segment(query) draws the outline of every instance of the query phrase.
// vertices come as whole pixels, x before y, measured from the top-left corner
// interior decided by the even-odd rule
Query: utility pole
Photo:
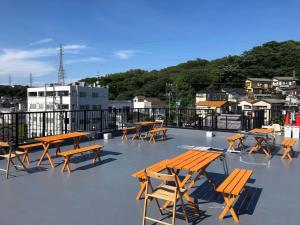
[[[11,74],[9,74],[8,79],[9,86],[12,86],[12,78]]]
[[[60,44],[59,51],[59,63],[58,78],[58,82],[60,85],[64,85],[65,83],[65,73],[63,65],[63,55],[64,53],[62,44]]]
[[[31,72],[29,75],[29,87],[32,87],[33,85],[33,77]]]

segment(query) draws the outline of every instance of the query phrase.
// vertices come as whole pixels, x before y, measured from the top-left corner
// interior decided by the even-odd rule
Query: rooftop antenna
[[[8,77],[9,86],[12,86],[12,78],[10,73]]]
[[[63,55],[64,53],[62,44],[60,44],[59,51],[59,65],[58,78],[58,82],[60,85],[64,85],[65,83],[65,76],[63,64]]]
[[[31,72],[29,75],[29,84],[31,88],[33,85],[33,77]]]

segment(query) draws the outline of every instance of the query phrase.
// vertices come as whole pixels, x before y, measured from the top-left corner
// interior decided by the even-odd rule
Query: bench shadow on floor
[[[253,214],[262,192],[262,188],[255,187],[251,186],[246,186],[246,191],[243,191],[237,199],[234,205],[234,208],[239,216],[245,214],[251,215]],[[208,204],[213,202],[219,204],[222,208],[224,205],[224,199],[222,195],[214,190],[210,183],[207,180],[195,188],[191,195],[195,202],[195,203],[199,205],[208,203]],[[209,176],[213,179],[217,186],[221,184],[225,180],[227,176],[223,174],[209,172]],[[247,184],[255,184],[255,179],[250,178]],[[231,217],[231,215],[229,214],[223,218]],[[250,195],[245,194],[250,192]]]

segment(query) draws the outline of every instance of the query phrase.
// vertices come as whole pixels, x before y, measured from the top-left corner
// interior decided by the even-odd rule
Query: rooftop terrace
[[[135,200],[139,187],[138,181],[130,175],[135,172],[151,164],[167,158],[173,157],[183,152],[187,149],[197,146],[211,146],[221,148],[227,148],[227,144],[223,139],[231,133],[217,132],[215,137],[207,138],[204,131],[176,129],[169,129],[168,141],[159,141],[155,144],[146,142],[135,141],[131,143],[127,141],[122,142],[119,136],[109,140],[97,140],[96,142],[104,145],[101,155],[102,163],[91,164],[91,159],[75,157],[71,165],[73,170],[71,174],[61,172],[62,158],[54,158],[56,169],[52,171],[47,161],[38,169],[35,161],[31,163],[30,174],[20,171],[11,170],[13,175],[7,181],[3,175],[0,187],[1,198],[0,211],[0,224],[11,225],[33,225],[37,224],[50,225],[130,225],[141,224],[143,205],[143,200],[137,201]],[[262,154],[249,154],[226,153],[228,167],[230,172],[236,167],[253,169],[254,173],[248,185],[251,187],[252,197],[245,202],[243,195],[237,203],[241,225],[276,224],[294,225],[299,224],[300,218],[299,210],[300,204],[299,190],[300,182],[300,165],[297,156],[292,161],[279,159],[282,152],[279,145],[282,137],[277,135],[276,139],[278,152],[269,160]],[[221,221],[217,218],[224,207],[223,197],[215,192],[205,179],[201,179],[191,193],[192,196],[202,212],[202,219],[191,224],[236,224],[230,216]],[[208,167],[208,171],[214,181],[219,184],[225,177],[222,163],[218,159]],[[32,160],[36,160],[40,157],[41,151],[30,154]],[[245,144],[249,146],[254,144],[253,138],[249,137]],[[157,210],[154,203],[149,212],[156,214]],[[187,224],[183,219],[177,218],[176,224]],[[61,149],[70,149],[72,145],[66,145]],[[5,161],[1,160],[1,167],[5,167]],[[89,145],[88,140],[80,146]],[[299,149],[298,142],[295,151]]]

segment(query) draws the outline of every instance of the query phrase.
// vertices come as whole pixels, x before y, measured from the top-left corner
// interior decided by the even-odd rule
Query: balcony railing
[[[28,141],[37,137],[46,136],[80,130],[85,131],[94,131],[100,133],[111,132],[116,131],[120,128],[132,123],[148,120],[163,119],[166,127],[170,127],[192,129],[215,130],[228,130],[232,131],[241,130],[247,130],[258,127],[265,124],[269,124],[272,118],[271,112],[267,110],[244,111],[234,114],[218,114],[212,110],[208,110],[188,108],[177,109],[173,108],[154,108],[150,109],[123,109],[101,110],[90,110],[58,111],[28,112],[0,113],[0,138],[3,142],[9,140],[14,142],[18,145]]]

